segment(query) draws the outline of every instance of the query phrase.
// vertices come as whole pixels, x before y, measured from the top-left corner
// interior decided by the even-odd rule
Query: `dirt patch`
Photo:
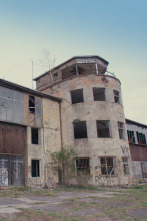
[[[147,208],[136,208],[138,209],[134,209],[127,212],[128,214],[133,216],[137,218],[146,218],[147,220]]]

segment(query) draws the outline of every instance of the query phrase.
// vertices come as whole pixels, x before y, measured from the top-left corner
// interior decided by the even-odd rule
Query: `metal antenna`
[[[33,88],[33,60],[32,62],[32,90]]]

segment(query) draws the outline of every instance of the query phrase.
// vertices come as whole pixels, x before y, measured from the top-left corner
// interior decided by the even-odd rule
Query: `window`
[[[83,171],[87,173],[90,173],[89,158],[83,157],[79,158],[76,160],[76,167],[77,173],[79,171]]]
[[[109,122],[110,121],[103,120],[101,121],[97,121],[97,131],[98,137],[103,138],[109,138],[110,137]]]
[[[93,88],[93,93],[94,101],[105,101],[105,88]]]
[[[55,73],[54,72],[53,77],[54,80],[58,78],[58,73]]]
[[[127,133],[128,135],[128,139],[130,143],[135,143],[135,140],[134,131],[129,131],[128,129]]]
[[[120,103],[119,91],[113,90],[114,94],[114,99],[115,103]]]
[[[33,96],[29,96],[29,107],[30,113],[35,113],[35,97]]]
[[[125,139],[124,136],[124,124],[122,122],[118,122],[118,126],[119,136],[120,139]]]
[[[130,175],[129,163],[128,158],[129,157],[124,157],[122,158],[123,160],[123,165],[124,171],[124,175]]]
[[[83,138],[87,138],[87,130],[86,121],[78,121],[80,122],[75,122],[73,123],[74,127],[74,138],[76,139]]]
[[[136,132],[137,136],[138,144],[142,144],[146,145],[146,138],[144,134],[142,133]]]
[[[71,91],[71,96],[72,104],[84,102],[83,95],[83,89],[76,89],[78,90]]]
[[[100,158],[101,168],[101,174],[104,175],[114,175],[114,157],[102,157]]]
[[[31,172],[32,170],[32,177],[40,177],[40,161],[38,160],[32,160],[31,170],[32,168]]]
[[[31,128],[31,132],[32,144],[39,144],[39,130],[36,128]]]

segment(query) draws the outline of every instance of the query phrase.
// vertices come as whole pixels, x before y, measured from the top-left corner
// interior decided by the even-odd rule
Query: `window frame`
[[[30,113],[35,114],[35,96],[32,95],[29,95],[29,111]],[[32,104],[33,104],[33,105]],[[32,105],[32,106],[31,105]]]
[[[114,102],[120,104],[120,92],[117,90],[113,90],[114,96]]]
[[[141,133],[137,131],[136,130],[137,140],[138,144],[141,145],[145,145],[146,147],[147,143],[147,142],[145,134]]]
[[[84,101],[84,97],[83,88],[78,89],[72,90],[70,91],[71,97],[71,103],[74,104],[83,103]],[[81,98],[79,99],[81,100],[77,102],[75,101],[74,100],[74,96],[76,95],[74,95],[78,90],[81,94],[79,97]],[[82,92],[80,92],[80,91],[81,91]],[[81,96],[82,97],[80,97],[80,96]]]
[[[93,97],[94,101],[106,101],[105,90],[105,88],[97,87],[93,87]],[[103,95],[104,99],[96,99],[96,90],[102,90],[104,97]]]
[[[127,157],[122,157],[123,167],[124,175],[126,176],[130,176],[130,171],[129,158]],[[127,162],[125,162],[125,159],[127,159]],[[125,172],[126,170],[127,172],[128,173]]]
[[[40,145],[40,129],[39,128],[31,127],[31,144],[36,145]],[[37,142],[33,142],[33,130],[35,134],[35,129],[37,132],[37,139],[38,137]],[[35,138],[34,137],[34,139],[35,139]]]
[[[135,139],[135,135],[134,131],[127,130],[128,139],[129,143],[134,143],[135,145],[136,141]]]
[[[115,172],[115,165],[116,157],[112,156],[101,156],[100,159],[100,163],[101,175],[104,176],[116,176],[117,174]],[[106,162],[110,159],[112,159],[112,163],[113,161],[112,166],[108,166],[108,162]],[[107,174],[103,174],[102,168],[106,168],[106,170]],[[105,159],[105,164],[102,164],[101,160],[104,159]],[[108,168],[112,168],[110,172],[110,174]]]
[[[90,158],[88,157],[79,157],[77,159],[76,157],[75,163],[76,171],[77,175],[79,171],[79,173],[82,172],[83,172],[87,174],[90,174]],[[87,160],[87,162],[88,162],[86,166],[85,167],[84,162],[82,162],[82,166],[78,166],[77,163],[78,165],[78,161],[82,160],[80,161],[84,160],[82,161]]]
[[[86,121],[76,121],[78,122],[73,122],[74,134],[74,139],[87,139],[88,137],[87,129],[87,125]],[[80,135],[80,138],[78,132],[82,130],[80,130],[80,125],[79,127],[76,132],[76,123],[77,125],[81,123],[84,123],[85,125],[84,131],[85,129],[84,134],[86,136],[81,137]]]
[[[118,122],[118,127],[119,139],[124,140],[125,140],[125,136],[124,131],[125,133],[124,128],[124,123],[123,122],[119,122],[118,120],[117,124]]]

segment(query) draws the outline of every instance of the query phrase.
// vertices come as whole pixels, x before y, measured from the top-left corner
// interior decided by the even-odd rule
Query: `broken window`
[[[113,90],[114,94],[114,99],[115,103],[120,103],[120,100],[119,91],[115,90]]]
[[[109,122],[110,121],[102,120],[101,121],[97,121],[97,131],[98,137],[103,138],[109,138],[110,137]]]
[[[104,175],[114,175],[114,157],[102,157],[100,158],[101,168],[101,174]]]
[[[76,159],[76,167],[77,173],[79,171],[83,171],[87,173],[90,173],[89,158],[87,157],[83,157]]]
[[[36,128],[31,128],[31,134],[32,140],[32,144],[39,144],[39,130]]]
[[[124,134],[124,124],[122,122],[118,122],[118,126],[119,136],[120,139],[125,139]]]
[[[53,78],[54,80],[58,78],[58,72],[57,72],[53,74]]]
[[[123,160],[123,165],[124,171],[124,175],[130,175],[129,162],[128,157],[124,157],[122,158]]]
[[[35,97],[30,95],[29,98],[29,107],[30,113],[35,113]]]
[[[146,138],[144,134],[142,133],[136,132],[137,136],[138,144],[142,144],[146,145]]]
[[[129,142],[131,143],[135,143],[135,140],[134,131],[131,131],[127,130],[128,138]]]
[[[73,122],[74,128],[74,138],[76,139],[83,138],[87,138],[87,130],[86,121],[80,121],[78,122]]]
[[[93,93],[94,101],[105,101],[105,88],[93,88]]]
[[[79,89],[71,91],[71,96],[72,104],[84,102],[83,95],[83,89]]]
[[[40,177],[40,160],[32,160],[31,170],[32,168],[31,172],[32,170],[32,177]]]

